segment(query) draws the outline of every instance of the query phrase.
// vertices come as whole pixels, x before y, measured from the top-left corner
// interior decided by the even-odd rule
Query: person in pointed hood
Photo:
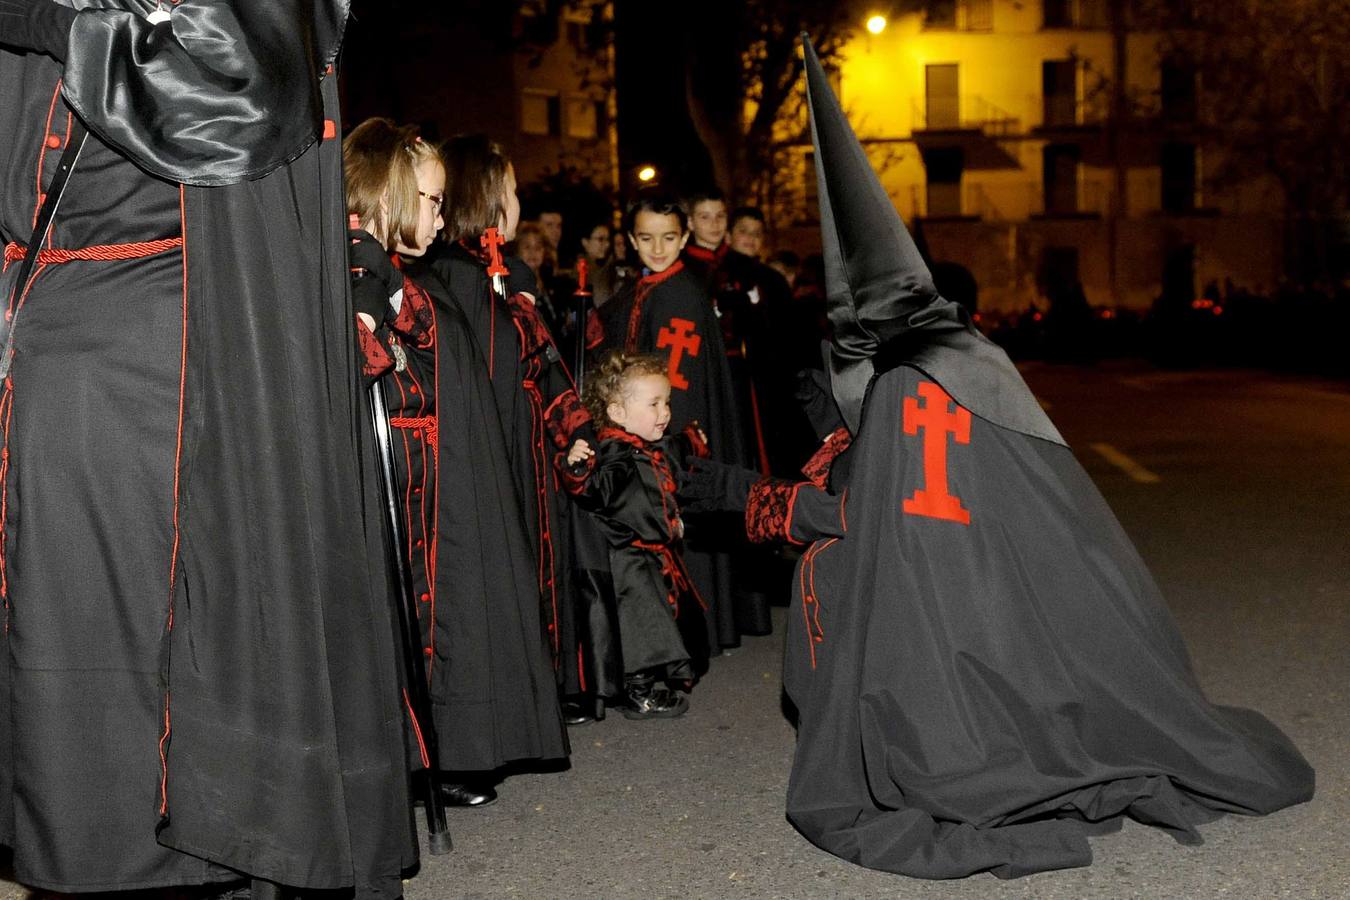
[[[1256,712],[1211,704],[1196,680],[1183,639],[1149,571],[1105,502],[1003,352],[976,332],[962,308],[943,298],[864,154],[807,40],[804,53],[817,169],[832,338],[828,351],[828,385],[845,426],[828,436],[799,483],[777,482],[700,461],[684,482],[685,507],[743,505],[750,537],[802,546],[789,622],[784,685],[800,716],[787,802],[788,819],[815,845],[856,864],[917,877],[952,878],[987,871],[1004,878],[1091,863],[1088,835],[1117,828],[1125,817],[1165,829],[1182,843],[1200,843],[1199,825],[1225,813],[1264,814],[1311,798],[1315,774],[1284,733]]]

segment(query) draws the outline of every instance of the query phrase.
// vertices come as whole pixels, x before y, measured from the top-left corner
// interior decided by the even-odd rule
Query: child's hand
[[[568,466],[575,465],[595,455],[594,451],[585,439],[578,439],[572,446],[566,458]]]

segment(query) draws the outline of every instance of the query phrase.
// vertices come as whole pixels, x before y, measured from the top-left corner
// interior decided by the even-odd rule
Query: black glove
[[[745,511],[749,489],[763,477],[759,473],[742,467],[705,459],[695,459],[681,478],[677,493],[683,512],[697,512],[722,510]]]
[[[372,235],[362,229],[352,229],[350,233],[349,260],[352,273],[352,295],[355,312],[368,314],[379,324],[391,313],[390,297],[403,287],[403,276],[393,264],[386,250]]]
[[[66,59],[69,33],[77,14],[76,10],[58,4],[50,0],[0,0],[0,43],[18,48],[43,52],[62,62]]]
[[[503,258],[503,264],[508,268],[507,283],[507,290],[509,295],[520,293],[527,293],[537,298],[540,293],[537,276],[531,268],[521,259],[517,257],[507,256]]]

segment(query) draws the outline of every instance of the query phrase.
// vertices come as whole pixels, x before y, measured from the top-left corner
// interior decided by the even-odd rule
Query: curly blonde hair
[[[608,427],[619,427],[608,416],[608,406],[612,403],[621,402],[627,390],[627,385],[633,378],[649,375],[667,376],[667,362],[656,355],[639,353],[631,354],[613,349],[588,372],[583,390],[583,403],[598,424]]]

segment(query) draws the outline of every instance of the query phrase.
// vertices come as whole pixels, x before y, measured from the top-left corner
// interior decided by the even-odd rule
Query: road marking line
[[[1161,482],[1161,477],[1148,470],[1109,443],[1091,443],[1090,447],[1106,460],[1120,469],[1129,477],[1136,482],[1149,484]]]

